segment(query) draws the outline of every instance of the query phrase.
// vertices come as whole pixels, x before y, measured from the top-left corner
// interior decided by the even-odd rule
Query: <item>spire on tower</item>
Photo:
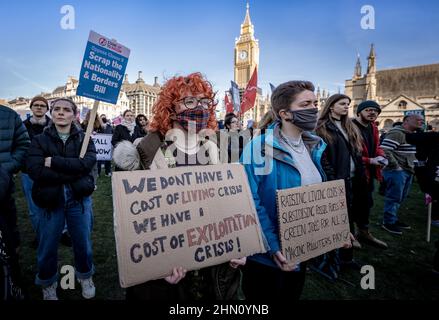
[[[244,20],[243,25],[249,25],[253,24],[251,22],[249,10],[249,4],[247,1],[246,8],[246,15]]]
[[[376,56],[374,46],[374,45],[372,42],[370,52],[368,58],[368,65],[367,72],[368,74],[375,73],[376,71]]]
[[[357,60],[355,68],[354,77],[355,78],[361,78],[362,74],[361,65],[360,56],[358,52],[357,54]]]
[[[376,57],[375,52],[374,45],[372,42],[371,47],[369,57],[373,57],[374,59]]]
[[[247,1],[246,8],[246,14],[244,20],[244,21],[241,25],[241,35],[250,33],[250,34],[253,38],[254,32],[254,27],[251,21],[249,8],[250,8],[249,4]]]

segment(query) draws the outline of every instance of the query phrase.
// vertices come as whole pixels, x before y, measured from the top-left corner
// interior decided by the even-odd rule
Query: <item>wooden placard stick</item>
[[[89,119],[88,126],[87,124],[86,134],[82,145],[80,154],[80,158],[83,158],[85,155],[93,129],[94,122],[96,117],[97,111],[99,104],[99,100],[95,100],[91,112]]]

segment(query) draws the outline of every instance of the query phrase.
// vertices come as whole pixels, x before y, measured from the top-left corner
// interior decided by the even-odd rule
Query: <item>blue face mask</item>
[[[317,122],[318,118],[317,120],[318,109],[316,108],[308,108],[310,109],[297,110],[291,111],[293,110],[287,110],[292,116],[292,118],[286,120],[292,123],[296,126],[304,131],[311,131],[315,129]]]

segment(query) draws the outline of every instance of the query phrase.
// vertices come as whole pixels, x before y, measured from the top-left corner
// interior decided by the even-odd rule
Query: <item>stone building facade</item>
[[[158,97],[161,88],[157,81],[157,77],[154,78],[154,84],[152,85],[146,84],[142,76],[142,71],[139,71],[138,75],[138,79],[133,83],[129,83],[128,78],[128,74],[126,74],[121,90],[125,92],[129,100],[129,107],[136,115],[140,114],[144,114],[149,120],[153,115],[152,110],[154,104]]]
[[[361,69],[361,62],[359,56],[357,59],[354,74],[352,79],[346,80],[345,85],[345,93],[352,98],[352,103],[354,107],[352,115],[354,115],[357,105],[367,99],[377,100],[383,110],[378,118],[380,129],[388,129],[397,121],[402,121],[404,116],[404,112],[414,110],[423,111],[425,115],[427,123],[433,126],[439,132],[439,64],[423,65],[384,70],[377,70],[376,65],[376,55],[373,43],[368,57],[367,70],[363,76]]]

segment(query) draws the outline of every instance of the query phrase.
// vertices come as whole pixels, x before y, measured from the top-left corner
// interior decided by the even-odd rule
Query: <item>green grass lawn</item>
[[[375,290],[361,290],[360,281],[363,276],[360,271],[348,270],[340,275],[341,280],[332,283],[314,272],[308,273],[302,298],[307,300],[336,299],[414,299],[429,300],[439,298],[439,281],[432,276],[431,271],[432,261],[435,250],[434,243],[439,237],[439,228],[432,227],[432,243],[425,242],[426,230],[427,212],[423,202],[423,195],[415,183],[408,198],[401,208],[400,216],[403,221],[411,225],[412,229],[404,232],[402,236],[394,236],[381,229],[377,224],[382,218],[383,197],[375,194],[375,205],[371,219],[371,230],[374,235],[388,243],[389,249],[383,250],[364,245],[361,250],[355,252],[355,258],[362,263],[373,266],[375,271]],[[103,176],[98,179],[98,188],[93,195],[94,207],[94,221],[93,240],[94,262],[96,269],[94,280],[97,289],[96,294],[96,299],[124,299],[124,291],[119,284],[113,225],[113,218],[111,184],[111,178]],[[32,299],[42,299],[41,289],[33,283],[36,272],[36,250],[31,248],[31,244],[35,236],[31,226],[27,211],[27,205],[21,189],[21,184],[17,183],[16,199],[18,214],[18,220],[22,241],[20,259],[25,281]],[[59,266],[67,264],[73,265],[73,254],[71,249],[60,245],[59,250]],[[78,283],[75,290],[58,290],[59,299],[82,299]]]

